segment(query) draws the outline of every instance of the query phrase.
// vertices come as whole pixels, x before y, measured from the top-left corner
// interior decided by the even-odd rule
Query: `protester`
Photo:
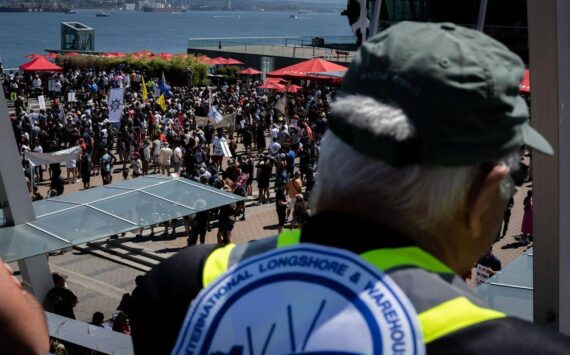
[[[533,217],[532,190],[529,190],[526,196],[523,201],[524,211],[521,229],[521,244],[528,245],[533,239]]]
[[[481,265],[490,269],[494,273],[495,273],[502,270],[502,265],[500,260],[493,253],[492,247],[489,247],[488,251],[477,261],[477,264]]]
[[[346,75],[329,115],[317,111],[316,140],[324,133],[320,146],[317,183],[310,196],[315,212],[300,231],[285,231],[280,236],[239,245],[189,247],[152,269],[133,293],[132,304],[133,345],[136,353],[233,353],[261,343],[260,334],[268,334],[263,351],[271,354],[300,352],[381,354],[384,344],[394,344],[395,330],[401,341],[393,353],[419,352],[432,354],[471,353],[561,354],[570,349],[570,338],[486,307],[458,276],[467,273],[495,239],[506,205],[516,190],[513,176],[519,165],[519,150],[523,145],[546,154],[554,153],[546,140],[528,124],[528,110],[523,99],[518,96],[518,85],[525,69],[522,60],[503,45],[482,33],[452,24],[401,22],[378,34],[360,48]],[[306,335],[302,346],[296,347],[299,331]]]

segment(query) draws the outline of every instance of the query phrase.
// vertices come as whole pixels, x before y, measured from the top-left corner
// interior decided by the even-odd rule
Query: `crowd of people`
[[[2,82],[6,97],[13,102],[14,111],[10,116],[32,200],[61,195],[68,184],[83,183],[83,189],[113,183],[113,173],[119,172],[123,179],[131,179],[150,174],[175,175],[256,200],[257,205],[269,203],[274,190],[279,233],[289,221],[290,228],[299,227],[309,216],[309,200],[314,181],[320,141],[326,129],[329,106],[335,89],[322,84],[314,84],[295,94],[275,93],[259,89],[260,81],[239,81],[214,87],[172,87],[164,109],[157,101],[155,86],[159,80],[147,78],[148,100],[143,99],[141,81],[144,73],[118,68],[110,71],[74,70],[63,73],[32,75],[16,72],[4,73]],[[236,220],[246,220],[246,205],[242,202],[225,206],[213,211],[204,211],[182,219],[189,245],[203,243],[211,221],[217,218],[217,241],[222,244],[231,242],[231,234]],[[63,275],[54,274],[54,286],[43,305],[54,313],[74,319],[73,309],[79,300],[67,287]],[[73,147],[80,147],[76,158],[65,163],[66,175],[59,163],[35,167],[26,158],[26,152],[50,153]],[[109,320],[100,312],[94,313],[92,324],[129,334],[128,296]],[[109,122],[109,88],[125,88],[122,118],[118,123]],[[40,95],[46,96],[48,104],[45,109],[35,110],[28,103]],[[215,107],[225,118],[217,124],[208,115],[211,106]],[[174,234],[178,220],[163,223],[165,234]],[[42,196],[37,187],[49,185],[48,196]],[[287,94],[286,108],[276,109],[283,100]],[[230,149],[231,157],[224,153],[223,143]],[[143,238],[143,229],[139,229],[136,238]],[[151,226],[149,236],[154,235],[155,226]]]
[[[159,264],[139,280],[133,294],[125,294],[113,317],[112,330],[131,335],[136,354],[215,352],[240,353],[247,347],[253,354],[252,335],[272,323],[262,353],[296,353],[295,328],[310,326],[301,351],[324,353],[379,353],[386,342],[397,353],[565,353],[570,345],[570,338],[488,307],[461,281],[478,263],[482,280],[504,268],[492,251],[493,240],[505,236],[517,188],[528,182],[520,155],[527,147],[547,156],[555,154],[551,144],[528,124],[528,108],[517,92],[524,67],[523,60],[486,34],[451,24],[404,22],[392,26],[363,44],[345,76],[337,99],[332,89],[318,84],[288,98],[286,110],[280,97],[259,92],[254,82],[225,84],[216,88],[184,87],[173,88],[166,103],[140,98],[145,89],[137,86],[139,73],[120,68],[110,72],[76,71],[52,79],[61,83],[60,95],[52,93],[52,106],[36,114],[19,103],[12,121],[29,183],[43,179],[43,172],[26,161],[25,152],[38,146],[47,151],[79,146],[77,161],[89,163],[81,175],[102,175],[102,184],[109,184],[116,169],[127,179],[149,174],[175,174],[244,196],[253,195],[253,181],[257,178],[259,203],[268,202],[273,183],[279,235],[238,245],[229,243],[236,217],[246,218],[245,205],[227,205],[217,211],[219,244],[186,248]],[[35,301],[21,297],[22,287],[8,265],[0,273],[8,300],[0,313],[6,324],[20,325],[22,320],[6,304],[33,318],[38,328],[4,326],[11,348],[45,349],[47,330]],[[65,277],[54,274],[55,288],[47,295],[53,309],[72,319],[77,297],[65,287]],[[109,122],[106,90],[111,87],[126,87],[125,108],[120,122]],[[522,230],[523,245],[532,240],[532,191],[526,193]],[[204,241],[202,230],[191,224],[198,219],[207,230],[210,214],[185,218],[190,244]],[[58,164],[49,168],[53,194],[61,194],[65,183]],[[33,77],[22,80],[35,96],[45,92],[43,80]],[[213,106],[225,116],[222,125],[207,120]],[[77,163],[68,162],[67,184],[77,180]],[[314,300],[322,301],[314,319],[298,315],[317,304]],[[71,86],[79,100],[66,99],[71,77],[82,79]],[[104,314],[94,313],[91,325],[105,327]],[[292,214],[291,228],[301,226],[298,230],[280,233]],[[319,163],[319,184],[312,191],[317,158]],[[10,91],[18,76],[9,76],[5,88]],[[14,101],[26,101],[17,87]],[[164,230],[176,228],[176,223],[169,221]],[[313,198],[314,215],[306,207]],[[258,270],[264,276],[250,280]],[[456,73],[482,73],[486,75],[460,75]],[[378,332],[380,324],[391,331]],[[318,318],[327,303],[326,315]]]
[[[66,184],[82,182],[84,189],[99,185],[97,176],[101,176],[101,184],[113,183],[113,172],[121,172],[124,179],[135,178],[149,174],[174,174],[244,196],[254,196],[253,181],[257,183],[259,204],[267,203],[274,188],[277,196],[276,209],[279,219],[279,230],[285,225],[279,193],[284,190],[286,202],[285,214],[294,226],[302,222],[308,214],[308,201],[313,184],[320,140],[326,129],[329,106],[335,89],[322,83],[306,84],[304,90],[294,94],[276,93],[258,89],[259,81],[239,81],[214,87],[169,87],[166,93],[157,90],[160,80],[139,72],[120,67],[113,70],[71,70],[65,73],[33,75],[17,72],[4,73],[3,85],[6,95],[14,104],[14,111],[11,115],[12,124],[22,158],[22,163],[33,200],[44,198],[36,188],[48,179],[50,187],[47,197],[63,194]],[[72,147],[80,147],[78,157],[65,163],[67,175],[63,175],[61,165],[33,166],[26,159],[26,151],[48,153]],[[223,207],[217,214],[219,222],[218,242],[229,242],[235,217],[245,218],[245,205]],[[109,122],[109,88],[125,88],[121,122]],[[208,222],[207,215],[184,219],[191,243],[203,241]],[[28,106],[28,100],[43,94],[49,103],[45,109],[34,110]],[[212,106],[225,117],[217,125],[208,115]],[[158,94],[168,95],[164,106],[157,102]],[[143,99],[143,76],[146,80],[147,100]],[[283,95],[287,95],[285,110],[277,104],[284,101]],[[225,155],[222,144],[226,144],[232,156]]]

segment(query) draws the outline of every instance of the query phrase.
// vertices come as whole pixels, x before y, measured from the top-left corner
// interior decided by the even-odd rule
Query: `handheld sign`
[[[492,272],[489,268],[484,266],[480,264],[477,264],[476,273],[476,285],[478,286],[483,283],[484,283],[492,276]]]
[[[222,150],[224,156],[231,159],[232,155],[227,142],[220,142],[220,143]]]
[[[46,108],[46,104],[45,99],[43,95],[39,96],[38,97],[39,108],[45,110]]]

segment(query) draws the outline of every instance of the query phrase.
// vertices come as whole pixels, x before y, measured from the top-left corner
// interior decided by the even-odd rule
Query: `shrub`
[[[120,69],[127,72],[135,70],[141,71],[145,75],[145,79],[153,77],[160,78],[163,71],[168,84],[177,86],[186,85],[187,75],[188,70],[191,69],[194,73],[192,81],[193,85],[207,85],[207,65],[196,59],[196,56],[179,57],[175,56],[168,60],[163,59],[159,57],[134,57],[130,55],[119,58],[111,58],[88,55],[79,55],[70,57],[58,56],[56,59],[56,63],[63,66],[65,70],[76,69],[85,69],[92,68],[96,70],[103,70]]]
[[[219,68],[216,72],[216,74],[221,75],[222,75],[227,79],[234,79],[239,75],[237,74],[240,69],[239,67],[235,66],[226,66]]]

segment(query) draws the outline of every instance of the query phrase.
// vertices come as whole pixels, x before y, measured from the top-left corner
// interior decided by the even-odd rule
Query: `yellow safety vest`
[[[416,246],[396,248],[377,249],[360,254],[361,257],[391,277],[409,298],[417,311],[425,345],[454,332],[489,320],[506,317],[503,313],[477,305],[478,301],[466,288],[464,282],[439,260]],[[206,260],[203,270],[203,287],[207,286],[233,265],[246,258],[278,248],[282,248],[295,245],[300,243],[300,230],[285,231],[277,237],[240,245],[230,244],[213,251]]]

